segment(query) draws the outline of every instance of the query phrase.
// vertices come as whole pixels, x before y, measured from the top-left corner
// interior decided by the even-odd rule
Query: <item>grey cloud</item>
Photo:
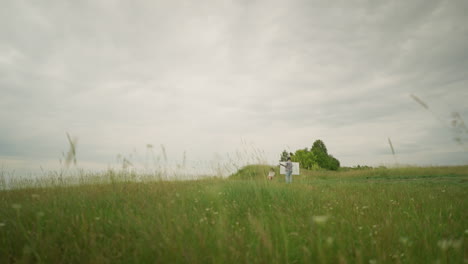
[[[59,2],[33,3],[6,1],[0,11],[0,119],[2,126],[0,137],[2,155],[53,157],[67,146],[61,140],[66,130],[80,138],[84,158],[98,160],[150,142],[169,144],[177,151],[196,149],[195,155],[203,159],[214,153],[235,149],[239,137],[248,136],[272,151],[288,145],[307,146],[315,136],[327,137],[327,143],[345,156],[345,164],[357,161],[379,162],[388,158],[376,143],[385,142],[387,136],[404,141],[403,152],[415,155],[414,161],[430,163],[440,153],[456,153],[458,146],[439,141],[423,150],[435,154],[423,155],[422,143],[425,139],[414,136],[426,133],[428,138],[446,137],[450,130],[427,130],[426,124],[438,122],[431,113],[419,108],[408,95],[415,94],[426,100],[434,113],[446,119],[451,111],[458,111],[464,118],[468,113],[464,100],[468,95],[468,58],[465,50],[468,45],[468,23],[463,11],[468,7],[466,1],[326,1],[207,1],[202,3],[186,1],[92,2]],[[364,139],[371,140],[365,151],[376,156],[352,157],[353,150],[359,148]],[[287,134],[295,135],[295,139],[283,139]],[[211,145],[203,151],[197,144]],[[385,135],[386,128],[393,135]]]

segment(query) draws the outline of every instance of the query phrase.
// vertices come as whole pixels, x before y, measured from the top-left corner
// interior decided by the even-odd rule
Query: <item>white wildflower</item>
[[[313,222],[314,222],[318,224],[323,224],[328,221],[329,217],[330,216],[325,215],[321,215],[319,216],[313,216],[312,218]]]
[[[462,241],[461,239],[457,240],[448,239],[445,239],[438,241],[437,245],[444,251],[450,248],[452,248],[457,249],[461,247]]]
[[[447,250],[450,246],[450,244],[448,240],[442,240],[438,241],[437,245],[443,250]]]

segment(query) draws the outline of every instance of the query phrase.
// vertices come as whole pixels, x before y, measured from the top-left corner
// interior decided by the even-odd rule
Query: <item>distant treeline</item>
[[[360,170],[368,170],[375,169],[375,168],[370,166],[364,165],[356,165],[358,166],[350,167],[340,167],[340,170],[343,171]],[[379,166],[378,169],[386,169],[386,167],[384,166]]]

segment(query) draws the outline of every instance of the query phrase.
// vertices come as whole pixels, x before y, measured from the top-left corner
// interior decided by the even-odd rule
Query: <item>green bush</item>
[[[229,176],[229,179],[238,180],[266,180],[269,170],[273,167],[266,165],[248,165],[240,169],[235,173]],[[279,169],[278,167],[274,167],[275,171],[275,174],[278,175],[279,173]]]

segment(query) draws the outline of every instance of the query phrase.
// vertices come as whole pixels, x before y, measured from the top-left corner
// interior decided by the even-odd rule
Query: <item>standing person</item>
[[[292,183],[292,173],[293,167],[290,156],[289,158],[288,156],[287,160],[286,165],[280,164],[281,166],[285,167],[285,177],[286,183]]]
[[[268,180],[272,180],[275,175],[275,173],[274,168],[270,168],[270,170],[268,176]]]

